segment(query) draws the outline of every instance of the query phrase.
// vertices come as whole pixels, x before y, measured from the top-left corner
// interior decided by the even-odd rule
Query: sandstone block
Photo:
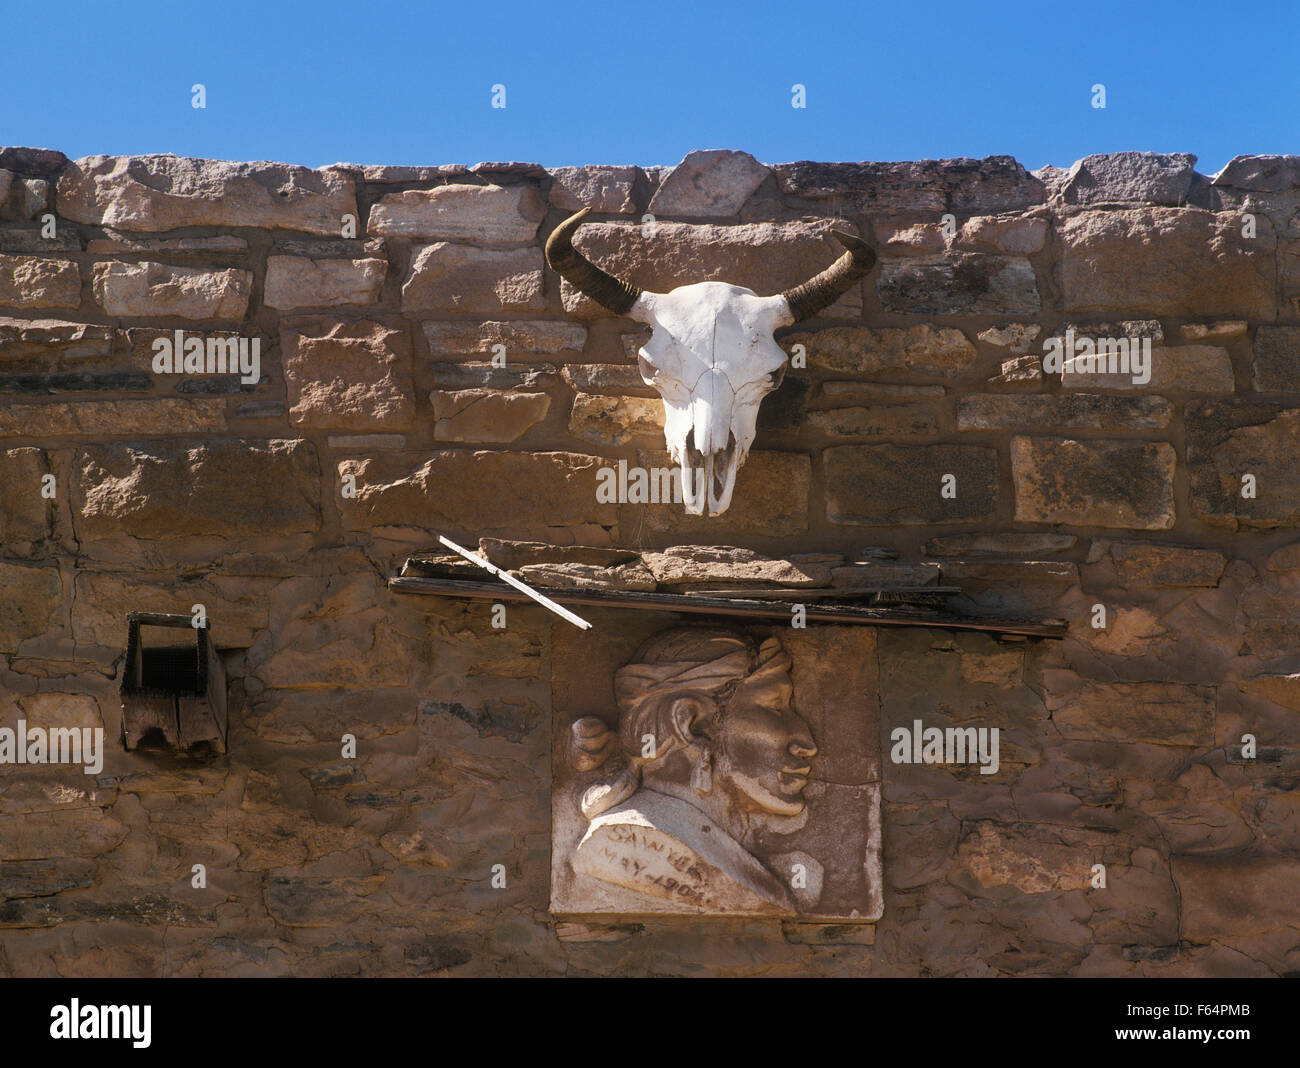
[[[1300,863],[1292,857],[1262,857],[1247,855],[1227,858],[1175,857],[1172,863],[1182,905],[1180,937],[1190,942],[1201,943],[1216,941],[1231,944],[1263,934],[1282,941],[1274,943],[1282,946],[1300,921],[1300,910],[1293,889],[1300,874]]]
[[[1016,521],[1140,529],[1167,529],[1174,524],[1173,479],[1176,459],[1173,447],[1166,443],[1085,441],[1019,437],[1012,440],[1011,454]]]
[[[1257,331],[1254,343],[1253,381],[1255,389],[1262,392],[1300,392],[1300,327],[1260,325]]]
[[[113,157],[100,155],[77,160],[64,171],[57,188],[58,215],[75,221],[130,231],[163,231],[192,226],[286,229],[337,236],[345,214],[358,214],[352,180],[345,173],[331,169],[314,170],[278,163],[237,163],[162,155]]]
[[[112,348],[113,331],[111,327],[49,319],[19,319],[0,316],[0,359],[35,357],[44,366],[52,350],[69,359],[87,358],[108,355]]]
[[[659,396],[654,388],[646,385],[636,367],[620,364],[566,364],[559,370],[565,382],[576,393],[607,393],[645,397],[649,398]]]
[[[1144,742],[1157,745],[1206,746],[1214,743],[1215,687],[1158,682],[1128,683],[1106,683],[1080,679],[1064,672],[1066,684],[1072,679],[1077,685],[1072,689],[1046,687],[1045,701],[1053,722],[1066,739],[1135,742]]]
[[[61,598],[62,583],[58,569],[51,567],[32,567],[0,563],[0,589],[5,590],[5,611],[0,614],[0,652],[13,653],[24,639],[45,634]]]
[[[330,307],[342,305],[366,305],[378,303],[387,270],[387,261],[380,259],[315,259],[293,256],[270,256],[267,261],[267,273],[265,285],[265,303],[270,307],[284,310],[309,307]]]
[[[566,321],[511,320],[476,323],[452,322],[425,322],[422,328],[433,356],[492,353],[498,345],[505,345],[507,359],[521,355],[546,355],[569,351],[582,351],[587,341],[587,327]]]
[[[827,518],[833,523],[881,526],[957,522],[993,517],[997,506],[997,458],[995,449],[972,446],[944,445],[856,445],[828,448],[824,454]],[[941,496],[948,475],[956,476],[955,497]]]
[[[913,259],[884,263],[876,287],[885,311],[906,314],[1036,316],[1041,308],[1034,270],[1028,259],[980,253],[953,253],[942,259]]]
[[[676,546],[657,552],[642,552],[641,559],[660,586],[679,586],[773,584],[790,587],[825,587],[831,584],[831,568],[827,563],[803,560],[773,559],[747,549],[724,546]]]
[[[70,260],[30,256],[0,255],[0,305],[37,308],[75,308],[81,303],[81,280],[78,265]]]
[[[1186,203],[1195,174],[1196,156],[1182,153],[1166,154],[1130,151],[1084,157],[1072,166],[1066,176],[1062,189],[1063,201],[1068,204],[1082,205],[1131,202],[1178,206]]]
[[[638,529],[642,525],[657,532],[698,537],[706,535],[723,536],[746,533],[772,537],[801,533],[807,530],[811,469],[810,457],[800,454],[759,450],[751,452],[737,476],[732,504],[722,516],[686,516],[682,503],[626,504],[620,508],[620,529]],[[637,450],[637,464],[646,471],[676,469],[666,452],[658,450]],[[606,461],[611,470],[617,465]]]
[[[346,530],[392,525],[434,529],[465,529],[474,530],[545,527],[589,523],[613,524],[616,508],[597,499],[597,470],[603,461],[597,457],[565,452],[516,453],[461,450],[438,451],[422,463],[410,457],[390,456],[340,462],[338,472],[355,474],[358,498],[341,502]]]
[[[1003,533],[1002,532],[952,535],[933,539],[925,544],[925,552],[932,556],[1000,555],[1030,557],[1053,554],[1073,547],[1078,539],[1073,535],[1038,533]]]
[[[1256,238],[1243,238],[1239,218],[1234,214],[1219,215],[1198,209],[1156,207],[1113,211],[1089,211],[1066,219],[1061,228],[1062,253],[1061,272],[1065,310],[1073,312],[1142,312],[1161,317],[1233,316],[1254,320],[1271,320],[1275,314],[1275,240],[1264,218]]]
[[[1045,201],[1044,184],[1008,155],[977,160],[968,158],[887,163],[823,163],[807,161],[773,166],[782,193],[813,200],[837,199],[864,211],[927,214],[949,211],[960,214],[990,213],[1019,210]]]
[[[431,396],[435,419],[434,437],[438,440],[474,442],[514,442],[531,428],[545,419],[550,403],[549,394],[537,392],[513,392],[485,389],[470,389],[451,391],[434,391]]]
[[[569,422],[569,433],[575,437],[607,445],[618,445],[638,437],[657,437],[662,436],[665,416],[662,400],[637,397],[614,397],[579,393],[574,400]]]
[[[314,450],[308,442],[293,440],[220,440],[189,447],[172,444],[112,444],[82,447],[75,458],[74,492],[81,509],[74,509],[74,525],[82,539],[122,535],[157,538],[204,534],[235,535],[309,532],[320,528],[320,475]]]
[[[532,242],[545,213],[545,203],[536,188],[530,185],[496,186],[492,185],[448,184],[425,190],[408,190],[383,196],[371,210],[367,230],[372,235],[433,239],[452,242],[514,244]]]
[[[787,334],[781,340],[782,347],[789,353],[797,343],[805,346],[809,369],[830,373],[868,375],[883,370],[903,369],[924,375],[956,377],[967,371],[977,358],[976,349],[959,329],[937,328],[923,324],[907,328],[832,327],[816,331]]]
[[[1119,581],[1128,589],[1144,589],[1182,587],[1212,587],[1217,586],[1228,561],[1223,554],[1212,550],[1128,540],[1095,539],[1090,547],[1088,562],[1092,564],[1110,558]]]
[[[1012,323],[1002,327],[992,327],[980,332],[978,336],[979,340],[993,346],[1010,349],[1012,353],[1022,355],[1029,353],[1032,345],[1043,328],[1035,324]]]
[[[1193,514],[1219,527],[1267,529],[1292,526],[1300,519],[1300,467],[1294,462],[1300,448],[1300,409],[1287,409],[1237,398],[1187,406],[1187,453]],[[1246,475],[1254,476],[1254,497],[1242,495],[1247,488]]]
[[[807,413],[807,422],[811,429],[836,438],[911,436],[930,436],[939,434],[939,423],[935,407],[925,404],[902,404],[898,405],[875,405],[871,407],[849,407],[817,410]]]
[[[1230,357],[1226,349],[1212,345],[1182,345],[1166,347],[1156,346],[1150,352],[1149,381],[1141,383],[1134,381],[1134,372],[1081,373],[1068,371],[1060,376],[1065,389],[1097,389],[1122,390],[1127,392],[1156,390],[1193,392],[1232,393],[1236,386]]]
[[[549,201],[562,211],[574,212],[588,206],[596,214],[634,214],[637,208],[632,191],[641,169],[631,166],[554,167],[550,172],[553,179]]]
[[[470,246],[440,242],[423,247],[415,256],[402,288],[402,307],[407,312],[440,311],[498,313],[503,311],[520,312],[541,310],[545,306],[542,271],[543,257],[540,247],[511,250],[483,250]]]
[[[769,174],[768,169],[746,152],[727,150],[692,151],[663,178],[649,205],[650,214],[686,218],[701,218],[735,215]]]
[[[123,317],[176,317],[197,320],[217,319],[242,320],[247,310],[252,284],[252,272],[233,269],[217,270],[168,266],[160,263],[143,261],[136,263],[112,262],[95,264],[92,270],[92,288],[97,301],[109,315]]]
[[[1100,429],[1146,429],[1168,427],[1173,415],[1173,406],[1164,397],[1148,396],[1130,398],[1089,394],[1057,395],[1031,394],[979,394],[959,398],[957,410],[958,430],[991,429],[1011,429],[1032,430],[1047,426],[1063,429],[1083,428]]]
[[[1035,216],[1008,215],[1004,216],[976,216],[965,220],[952,241],[953,248],[964,251],[991,252],[1025,256],[1043,250],[1048,230],[1047,218]]]
[[[99,437],[129,435],[192,434],[226,429],[225,402],[221,400],[193,400],[174,398],[158,398],[146,400],[89,401],[0,405],[0,437],[39,438],[69,436]]]
[[[18,553],[22,544],[41,541],[50,535],[53,511],[51,501],[42,496],[43,477],[51,471],[48,455],[43,449],[25,447],[0,451],[0,543],[7,555]]]
[[[313,320],[285,320],[281,329],[284,372],[291,422],[297,426],[359,431],[379,429],[401,429],[410,425],[415,412],[409,340],[405,332],[371,321],[342,322],[324,318]]]

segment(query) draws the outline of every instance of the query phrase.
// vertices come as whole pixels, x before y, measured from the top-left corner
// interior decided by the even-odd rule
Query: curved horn
[[[591,209],[584,208],[561,223],[550,235],[544,248],[548,265],[585,295],[616,314],[626,315],[643,291],[639,287],[615,278],[594,265],[572,246],[572,237]]]
[[[877,257],[873,249],[860,239],[832,229],[833,236],[848,250],[829,267],[802,285],[780,294],[787,300],[794,323],[809,318],[833,303],[874,266]]]

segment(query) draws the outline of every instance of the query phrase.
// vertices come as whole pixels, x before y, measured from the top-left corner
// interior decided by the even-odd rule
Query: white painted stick
[[[592,624],[566,609],[494,565],[443,536],[439,534],[439,541],[445,546],[453,550],[471,562],[483,568],[524,593],[553,612],[582,629],[590,629]]]

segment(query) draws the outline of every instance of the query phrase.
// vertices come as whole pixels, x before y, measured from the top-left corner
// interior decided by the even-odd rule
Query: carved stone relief
[[[676,914],[872,920],[880,916],[879,781],[874,635],[870,628],[826,628],[810,632],[694,624],[664,628],[660,618],[653,627],[596,628],[596,635],[556,636],[552,894],[552,912],[564,914]]]

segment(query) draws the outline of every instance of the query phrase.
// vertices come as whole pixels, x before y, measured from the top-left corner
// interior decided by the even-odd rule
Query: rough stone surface
[[[557,379],[556,368],[551,364],[528,366],[500,367],[489,361],[471,361],[463,363],[435,363],[431,369],[433,384],[444,389],[488,388],[493,389],[537,389],[554,385]]]
[[[218,432],[226,429],[225,402],[220,400],[194,400],[175,398],[159,398],[150,400],[112,400],[0,405],[0,438],[61,437],[101,437],[133,435],[191,435],[206,432]]]
[[[611,397],[579,393],[574,399],[569,421],[569,431],[574,437],[606,445],[617,445],[642,437],[661,437],[664,425],[664,406],[661,400],[636,397]]]
[[[274,256],[268,258],[264,300],[268,306],[282,310],[311,307],[331,307],[343,305],[370,305],[378,302],[387,270],[387,261],[376,259],[310,259],[302,257]]]
[[[1072,548],[1078,540],[1074,535],[1025,533],[990,533],[952,535],[933,539],[925,544],[925,553],[935,556],[996,555],[1021,556],[1048,555]]]
[[[910,436],[933,436],[939,431],[939,421],[935,407],[924,404],[878,405],[870,407],[845,407],[807,412],[807,424],[811,429],[835,438]]]
[[[1068,372],[1061,375],[1061,384],[1068,389],[1101,389],[1148,392],[1153,391],[1216,393],[1232,393],[1235,387],[1232,363],[1228,351],[1222,347],[1210,345],[1184,345],[1165,347],[1157,346],[1151,349],[1148,382],[1134,382],[1134,372]],[[1106,357],[1109,368],[1109,353]]]
[[[759,223],[731,226],[656,222],[652,231],[645,226],[616,223],[585,224],[577,233],[574,244],[587,258],[619,278],[659,293],[679,286],[712,280],[749,288],[760,295],[771,295],[802,284],[834,262],[845,250],[827,234],[833,227],[852,233],[851,225],[827,221],[810,223]],[[561,289],[565,310],[585,318],[608,316],[608,312],[563,282]],[[818,316],[824,318],[856,318],[862,311],[860,287],[854,287]]]
[[[0,544],[6,547],[5,556],[15,552],[21,543],[37,543],[51,534],[52,508],[50,500],[42,494],[45,476],[51,472],[48,454],[44,450],[35,448],[17,448],[0,451]]]
[[[1087,205],[1109,203],[1135,203],[1179,206],[1185,204],[1192,185],[1196,156],[1181,153],[1165,154],[1142,152],[1121,152],[1112,154],[1088,156],[1076,162],[1066,176],[1061,193],[1066,204]]]
[[[657,586],[654,576],[643,564],[637,562],[607,568],[591,564],[575,563],[547,563],[526,565],[519,570],[518,577],[531,584],[549,587],[577,589],[600,589],[646,591],[654,591]]]
[[[338,235],[345,214],[358,214],[352,180],[338,170],[315,170],[278,163],[239,163],[161,155],[128,157],[94,156],[75,161],[60,177],[57,193],[58,215],[78,222],[112,227],[126,231],[166,231],[189,226],[256,227]]]
[[[122,534],[139,537],[163,538],[194,534],[238,535],[271,532],[288,533],[317,530],[320,525],[319,474],[315,453],[309,443],[292,440],[248,441],[230,440],[192,446],[123,444],[85,446],[76,453],[73,491],[78,503],[74,523],[82,537],[95,538]]]
[[[1207,746],[1213,743],[1215,692],[1214,687],[1165,683],[1106,683],[1082,679],[1063,672],[1063,678],[1047,693],[1046,704],[1053,722],[1067,738],[1078,740],[1107,740],[1175,746]]]
[[[476,442],[510,442],[516,440],[546,417],[551,399],[546,393],[512,392],[484,389],[433,391],[431,398],[435,420],[434,435],[437,440]]]
[[[402,308],[409,312],[443,311],[492,314],[504,311],[523,312],[541,310],[544,306],[541,250],[534,248],[511,250],[483,250],[469,246],[440,242],[423,247],[413,259],[409,273],[402,287]]]
[[[806,161],[773,166],[783,193],[812,200],[832,199],[854,205],[858,210],[924,214],[948,212],[963,214],[1017,210],[1044,202],[1045,186],[1011,157],[1001,156],[977,160],[970,159],[932,160],[891,163],[821,163]]]
[[[955,253],[942,260],[909,260],[883,264],[877,286],[882,306],[890,313],[956,315],[1031,316],[1040,313],[1041,305],[1034,269],[1027,259],[979,253]]]
[[[598,502],[596,488],[600,458],[567,452],[540,452],[521,454],[482,451],[452,450],[436,452],[422,463],[397,455],[341,462],[339,473],[356,475],[357,500],[342,502],[344,526],[355,531],[381,525],[461,530],[521,530],[582,523],[613,523],[615,506]],[[446,493],[446,486],[461,487],[453,500]],[[506,484],[512,488],[508,495],[500,490]]]
[[[747,153],[727,150],[692,151],[663,178],[649,205],[650,214],[682,218],[708,218],[734,215],[769,174],[769,170]]]
[[[194,160],[181,156],[90,156],[72,163],[59,180],[59,215],[74,221],[138,231],[174,230],[182,226],[257,226],[280,230],[301,230],[311,234],[339,234],[345,213],[356,217],[356,199],[350,178],[336,170],[315,170],[284,164],[236,164],[219,160]]]
[[[564,211],[575,212],[587,206],[597,214],[632,214],[638,209],[633,194],[640,168],[630,166],[588,166],[584,167],[561,167],[550,170],[553,180],[549,197],[551,204]]]
[[[409,190],[385,195],[371,210],[367,230],[372,235],[430,239],[458,242],[510,244],[526,243],[533,239],[545,213],[544,202],[535,187],[526,185],[511,186],[448,184],[425,190]]]
[[[1066,312],[1096,312],[1141,311],[1152,315],[1194,317],[1217,316],[1271,320],[1275,288],[1275,243],[1266,219],[1261,219],[1257,238],[1244,239],[1237,216],[1219,215],[1198,209],[1144,208],[1113,211],[1090,211],[1067,218],[1061,228],[1061,273]]]
[[[1146,396],[1131,398],[1089,394],[1057,395],[996,394],[976,394],[961,398],[957,410],[957,425],[960,430],[989,429],[1031,430],[1046,426],[1075,429],[1149,429],[1167,427],[1173,416],[1173,407],[1164,397]]]
[[[252,272],[231,269],[213,270],[169,266],[161,263],[143,261],[135,263],[96,263],[92,271],[92,286],[95,299],[108,315],[141,318],[177,317],[195,320],[221,319],[241,320],[247,309],[252,287]]]
[[[1022,355],[1027,353],[1040,333],[1042,328],[1034,324],[1013,323],[1002,327],[991,327],[978,334],[978,340],[997,347],[1008,348],[1014,353]]]
[[[62,582],[57,568],[42,566],[23,566],[0,562],[0,580],[6,592],[6,610],[0,620],[0,652],[14,652],[24,639],[45,633],[52,614],[57,609],[62,589]]]
[[[685,516],[681,503],[626,504],[620,507],[620,528],[636,530],[642,527],[673,537],[689,535],[707,541],[704,535],[778,537],[798,534],[807,530],[811,481],[811,461],[806,455],[766,450],[752,450],[737,476],[732,506],[721,517]],[[671,471],[677,469],[665,451],[638,450],[636,463],[644,469]]]
[[[1174,525],[1173,477],[1176,457],[1173,448],[1165,443],[1094,441],[1017,437],[1012,440],[1011,455],[1017,521],[1153,530],[1166,529]]]
[[[823,459],[827,482],[827,517],[831,522],[880,526],[970,521],[994,516],[998,504],[996,451],[978,446],[936,445],[920,446],[864,445],[827,448]],[[956,496],[942,497],[946,474],[955,476]]]
[[[976,360],[976,349],[959,329],[919,325],[904,329],[900,328],[834,327],[812,332],[798,332],[785,335],[781,340],[782,347],[791,353],[797,344],[804,345],[808,368],[826,373],[870,375],[883,370],[903,369],[924,375],[955,377],[967,371]]]
[[[561,374],[567,385],[577,393],[608,393],[646,397],[658,397],[654,387],[646,385],[636,367],[617,364],[567,364],[561,370]]]
[[[425,322],[422,327],[431,352],[436,357],[477,353],[495,353],[496,346],[505,346],[507,361],[519,355],[541,355],[582,350],[586,343],[588,329],[580,324],[561,321],[510,320],[475,323],[451,322]]]
[[[748,550],[722,546],[704,548],[686,546],[669,548],[659,552],[644,552],[640,557],[658,584],[665,587],[717,584],[772,584],[790,587],[824,587],[831,583],[831,569],[825,564],[771,559]]]
[[[1262,392],[1294,392],[1300,389],[1300,327],[1282,327],[1262,325],[1258,328],[1254,341],[1253,385],[1255,389]]]
[[[75,308],[81,303],[81,277],[76,263],[70,260],[25,256],[0,255],[0,305],[36,308]]]
[[[1293,462],[1300,444],[1300,411],[1234,399],[1187,406],[1187,464],[1190,475],[1192,510],[1200,519],[1218,526],[1266,529],[1293,525],[1300,517],[1300,468]],[[1246,475],[1254,476],[1254,496],[1243,496],[1247,491]]]
[[[401,429],[410,425],[414,412],[409,340],[405,332],[371,321],[342,322],[323,320],[287,320],[280,331],[291,423],[296,426],[361,431],[373,429]]]
[[[1120,539],[1094,539],[1087,558],[1090,564],[1109,559],[1114,569],[1115,576],[1126,588],[1137,589],[1181,587],[1212,587],[1218,585],[1228,561],[1223,554],[1212,550]]]

